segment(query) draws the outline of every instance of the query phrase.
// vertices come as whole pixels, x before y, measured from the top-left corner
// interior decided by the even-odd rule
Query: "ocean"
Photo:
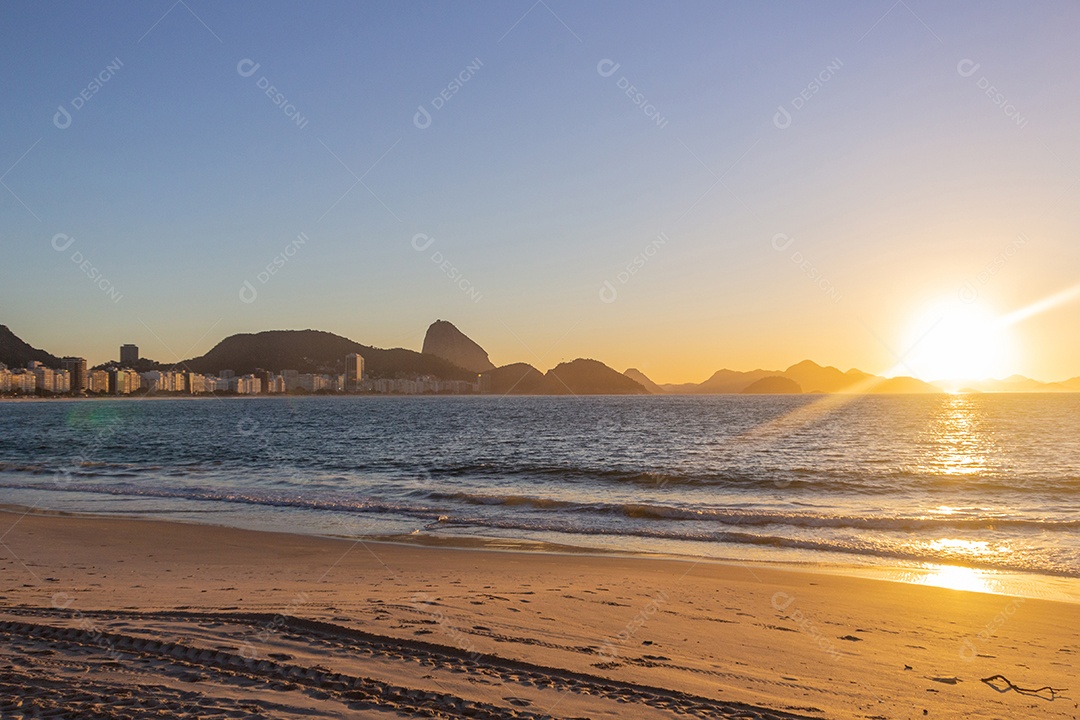
[[[969,395],[927,396],[339,397],[30,401],[0,402],[0,503],[84,513],[125,514],[244,527],[342,536],[420,540],[540,542],[585,549],[769,562],[922,568],[944,565],[1080,579],[1080,395]]]

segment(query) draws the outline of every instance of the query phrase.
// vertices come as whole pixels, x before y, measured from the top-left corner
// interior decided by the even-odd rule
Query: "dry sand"
[[[791,718],[1077,718],[1080,605],[991,595],[843,576],[665,559],[438,548],[351,541],[142,520],[59,516],[10,510],[0,516],[0,717],[328,717]],[[1067,687],[1064,693],[1027,695],[979,680],[1000,673],[1021,687]]]

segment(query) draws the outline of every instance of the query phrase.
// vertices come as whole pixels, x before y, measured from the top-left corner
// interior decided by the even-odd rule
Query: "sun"
[[[910,374],[925,381],[954,380],[978,380],[1006,377],[1014,363],[1014,346],[1007,323],[984,306],[959,300],[950,300],[933,304],[915,319],[908,332],[904,346],[906,353],[895,374]]]

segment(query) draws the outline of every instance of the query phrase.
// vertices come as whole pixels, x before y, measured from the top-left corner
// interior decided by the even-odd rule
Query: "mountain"
[[[649,394],[648,390],[639,383],[598,361],[590,359],[577,359],[572,361],[559,364],[545,375],[552,393],[581,395],[592,394]]]
[[[478,344],[461,332],[458,328],[448,321],[438,320],[428,327],[421,352],[426,355],[433,355],[444,359],[460,367],[476,373],[481,373],[495,369],[495,365],[489,360],[487,352]]]
[[[570,362],[562,363],[543,374],[529,364],[517,363],[497,368],[481,375],[481,389],[485,394],[550,395],[650,394],[646,388],[634,380],[595,360],[587,359],[577,359]]]
[[[525,363],[515,363],[490,370],[481,375],[481,391],[486,394],[503,395],[511,394],[530,395],[542,395],[549,394],[547,378],[534,367]]]
[[[446,380],[476,380],[476,374],[453,364],[443,358],[400,348],[381,349],[363,345],[344,337],[327,332],[312,330],[277,330],[248,334],[237,334],[226,338],[204,355],[184,362],[178,366],[200,373],[216,373],[223,369],[230,369],[239,374],[253,373],[257,368],[271,370],[294,369],[302,373],[322,372],[339,373],[344,371],[345,356],[356,352],[365,358],[365,374],[375,378],[409,377],[427,375]]]
[[[702,394],[765,393],[917,393],[940,392],[939,388],[912,378],[895,378],[890,380],[854,369],[845,372],[831,366],[822,366],[810,360],[805,360],[782,371],[768,370],[738,371],[723,369],[716,372],[705,381],[697,384],[663,385],[662,389],[669,393]],[[787,380],[793,384],[784,383],[780,380]]]
[[[863,391],[872,394],[942,394],[942,390],[931,384],[911,377],[899,376],[883,380]]]
[[[872,375],[856,370],[851,370],[845,373],[832,366],[821,366],[809,360],[805,360],[790,367],[781,374],[798,383],[807,393],[833,393],[851,391],[860,383],[874,379]]]
[[[781,376],[769,376],[758,379],[741,391],[742,394],[800,394],[802,390],[801,386],[795,381],[787,377]]]
[[[32,361],[38,361],[48,367],[57,369],[61,367],[60,359],[43,350],[32,347],[17,336],[5,325],[0,325],[0,362],[11,368],[24,368]]]
[[[773,371],[759,369],[750,371],[735,371],[727,369],[723,369],[716,372],[705,381],[699,385],[697,392],[704,393],[739,393],[758,380],[777,374]]]
[[[635,368],[628,368],[623,374],[641,385],[652,394],[665,394],[666,390],[655,383],[643,373]]]

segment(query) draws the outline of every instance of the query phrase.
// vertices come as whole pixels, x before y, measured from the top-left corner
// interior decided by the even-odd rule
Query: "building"
[[[54,374],[54,393],[59,394],[69,394],[71,391],[71,373],[66,370],[57,370]]]
[[[187,390],[192,394],[201,394],[207,392],[206,383],[206,377],[203,375],[195,373],[189,373],[187,379]]]
[[[16,370],[11,373],[10,387],[10,391],[17,394],[34,394],[36,390],[36,376],[31,370]]]
[[[110,391],[109,378],[110,376],[107,370],[94,370],[89,373],[88,384],[88,391],[101,394],[108,394]]]
[[[361,355],[353,353],[346,356],[344,389],[348,392],[357,392],[360,388],[364,375],[364,368],[365,360]]]
[[[62,368],[70,373],[70,378],[71,392],[77,394],[82,394],[89,388],[87,368],[87,362],[85,358],[75,357],[66,357],[61,360]]]
[[[137,363],[139,359],[139,348],[133,344],[125,344],[120,347],[120,365],[126,367],[134,367]]]
[[[229,384],[230,390],[242,395],[249,395],[260,394],[262,391],[262,378],[251,374],[229,379]]]
[[[137,391],[142,387],[142,378],[137,372],[127,369],[110,368],[109,373],[109,386],[111,394],[116,395],[127,395]]]
[[[39,363],[37,367],[33,368],[31,371],[34,375],[36,379],[36,388],[42,392],[51,394],[55,393],[55,374],[53,370],[43,366]]]

